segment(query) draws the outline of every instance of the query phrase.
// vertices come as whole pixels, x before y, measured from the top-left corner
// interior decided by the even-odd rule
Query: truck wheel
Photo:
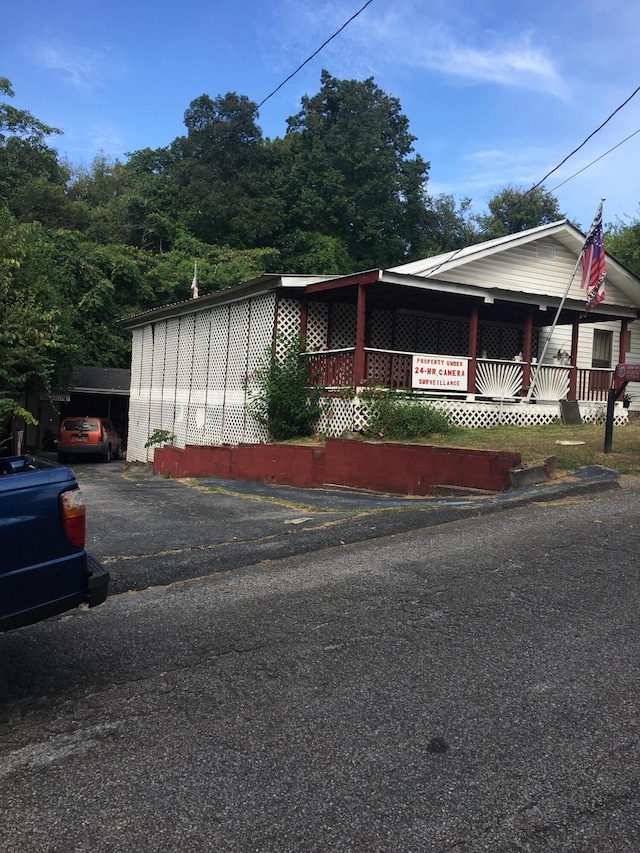
[[[110,463],[112,459],[112,452],[111,445],[109,444],[106,449],[101,460],[105,463]]]

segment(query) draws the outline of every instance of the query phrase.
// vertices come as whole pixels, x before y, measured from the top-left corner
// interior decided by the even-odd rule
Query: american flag
[[[602,216],[603,202],[601,201],[586,239],[581,255],[582,275],[581,288],[586,290],[586,310],[593,308],[605,298],[605,280],[606,276],[604,242],[602,223]]]

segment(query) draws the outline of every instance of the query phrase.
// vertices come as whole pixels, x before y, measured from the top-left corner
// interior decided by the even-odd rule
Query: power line
[[[355,19],[374,1],[372,0],[367,0],[362,7],[355,12],[345,23],[328,38],[290,74],[270,93],[245,116],[238,124],[240,128],[251,120],[253,116],[257,114],[260,108],[282,88],[313,59]],[[197,158],[197,163],[203,159],[204,154]]]
[[[554,173],[582,148],[591,139],[622,109],[640,92],[640,85],[593,131],[569,154],[556,166],[551,170],[539,181],[526,191],[510,209],[515,210],[524,200],[528,195],[541,186],[548,177]],[[573,177],[586,169],[634,136],[639,130],[632,134],[579,171],[557,186],[561,186]],[[454,259],[465,247],[461,246],[438,264],[430,273],[437,271],[440,267]],[[484,235],[500,220],[496,218],[478,233],[478,237]],[[549,194],[554,191],[545,191],[545,195]]]
[[[306,65],[313,59],[335,38],[356,18],[374,1],[372,0],[367,0],[361,8],[356,12],[335,32],[312,54],[306,59],[284,80],[268,95],[258,104],[255,111],[257,111],[302,69]]]
[[[575,177],[583,172],[599,161],[639,133],[640,133],[640,129],[638,129],[589,163],[585,166],[547,192],[547,194],[553,193],[558,189],[563,186]]]
[[[569,154],[555,167],[550,171],[535,185],[527,192],[530,192],[539,187],[549,176],[555,172],[575,154],[613,118],[623,107],[627,105],[640,90],[640,86],[635,89],[635,91],[609,115],[602,124],[586,137],[584,141],[579,145]]]

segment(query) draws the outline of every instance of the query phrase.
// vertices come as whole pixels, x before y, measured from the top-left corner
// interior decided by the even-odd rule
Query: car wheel
[[[109,444],[106,449],[103,455],[102,460],[105,464],[111,462],[112,458],[112,449],[110,444]]]

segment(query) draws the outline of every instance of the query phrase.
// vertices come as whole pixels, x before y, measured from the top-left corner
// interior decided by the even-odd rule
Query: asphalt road
[[[548,492],[496,502],[420,502],[341,495],[319,507],[303,494],[231,495],[128,471],[117,465],[76,468],[88,502],[91,549],[111,566],[117,593],[102,606],[0,636],[1,666],[5,682],[0,712],[0,851],[19,851],[438,851],[588,851],[604,853],[640,850],[638,718],[640,487],[637,481],[603,491]]]

